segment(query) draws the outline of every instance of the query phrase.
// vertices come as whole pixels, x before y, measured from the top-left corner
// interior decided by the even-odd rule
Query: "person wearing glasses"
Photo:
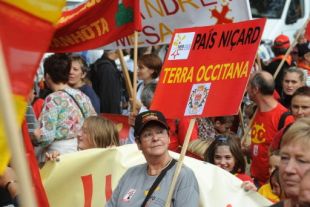
[[[235,138],[229,135],[216,135],[214,140],[206,151],[204,155],[204,159],[208,162],[217,166],[233,174],[237,177],[243,181],[242,186],[246,191],[251,190],[257,191],[257,189],[252,180],[250,176],[245,173],[246,163],[242,152],[240,142]]]
[[[170,141],[166,119],[161,112],[151,110],[138,114],[135,120],[134,134],[138,148],[141,150],[146,160],[145,164],[138,165],[131,168],[123,175],[113,193],[111,198],[106,205],[108,207],[116,206],[120,207],[131,206],[164,206],[166,202],[171,183],[173,178],[176,167],[176,161],[169,155],[168,146]],[[192,170],[183,165],[179,174],[173,194],[171,204],[175,207],[199,206],[199,192],[198,183]]]

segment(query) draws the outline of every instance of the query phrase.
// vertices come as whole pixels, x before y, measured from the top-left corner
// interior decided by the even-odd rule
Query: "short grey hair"
[[[149,109],[150,105],[151,105],[154,94],[157,84],[155,81],[153,82],[151,82],[145,85],[142,91],[141,96],[141,101],[144,106]]]

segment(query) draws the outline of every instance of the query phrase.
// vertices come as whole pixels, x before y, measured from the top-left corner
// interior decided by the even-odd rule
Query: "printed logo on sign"
[[[188,33],[177,33],[174,37],[174,38],[168,59],[169,60],[175,60],[186,59],[188,58],[192,43],[195,33],[196,32],[192,32]]]
[[[201,115],[203,111],[211,85],[211,83],[207,83],[203,84],[194,84],[192,87],[187,104],[187,105],[184,116],[185,115]]]

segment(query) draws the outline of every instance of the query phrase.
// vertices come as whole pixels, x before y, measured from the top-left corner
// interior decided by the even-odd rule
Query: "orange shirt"
[[[301,61],[299,61],[297,65],[299,67],[303,69],[307,70],[309,76],[310,74],[310,65],[308,65]]]

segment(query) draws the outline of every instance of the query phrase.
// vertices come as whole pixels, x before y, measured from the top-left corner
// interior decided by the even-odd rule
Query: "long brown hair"
[[[244,157],[241,149],[240,142],[235,138],[229,135],[216,135],[215,139],[211,144],[206,151],[204,155],[204,160],[212,164],[216,163],[215,162],[214,160],[216,149],[220,146],[228,146],[235,160],[235,166],[234,166],[232,171],[231,172],[232,174],[239,173],[245,173],[245,167],[246,165]]]

